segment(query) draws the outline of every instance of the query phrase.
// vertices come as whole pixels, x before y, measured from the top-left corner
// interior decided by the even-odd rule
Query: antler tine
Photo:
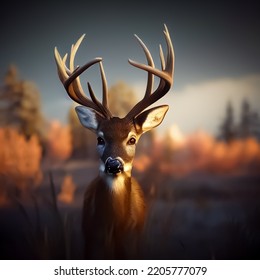
[[[108,91],[107,82],[103,66],[102,61],[100,61],[99,66],[100,66],[100,70],[102,82],[102,93],[103,91],[102,103],[105,108],[108,108]]]
[[[80,82],[79,76],[91,66],[97,63],[101,63],[102,58],[98,57],[92,60],[81,67],[77,66],[74,70],[74,59],[77,51],[85,35],[82,35],[76,43],[77,44],[73,45],[72,44],[69,64],[69,68],[67,68],[66,63],[67,53],[62,60],[57,48],[55,48],[55,58],[58,70],[58,74],[60,79],[64,86],[69,96],[76,102],[80,104],[93,109],[102,114],[106,118],[110,118],[111,114],[107,106],[107,103],[101,104],[95,97],[90,85],[88,87],[90,92],[91,100],[86,96]],[[101,69],[101,73],[103,88],[103,96],[107,95],[107,91],[105,83],[106,83],[104,76]]]
[[[154,63],[153,59],[149,50],[142,40],[135,34],[135,36],[143,49],[146,56],[147,61],[149,66],[154,67]],[[154,81],[154,77],[152,73],[148,72],[147,85],[146,89],[145,96],[149,96],[151,93],[153,86]]]
[[[161,44],[160,46],[159,44],[160,57],[161,65],[161,69],[164,70],[165,68],[165,63],[164,54],[162,48]]]
[[[167,27],[165,23],[164,26],[165,28],[164,33],[167,45],[167,62],[166,69],[165,69],[169,74],[172,78],[173,80],[174,64],[174,51],[170,35]]]
[[[88,87],[91,98],[95,104],[96,103],[98,105],[102,113],[109,118],[113,117],[112,116],[112,115],[108,108],[108,101],[107,103],[108,97],[108,90],[107,83],[105,75],[103,65],[101,60],[99,63],[101,76],[102,82],[102,90],[103,94],[102,99],[102,104],[97,100],[95,96],[92,88],[90,84],[88,82]]]
[[[71,74],[70,68],[69,70],[66,65],[67,54],[65,55],[63,59],[61,57],[56,47],[55,49],[55,58],[58,70],[58,74],[60,79],[66,89],[65,83],[70,76]],[[68,93],[69,95],[75,102],[80,103],[81,103],[81,101],[79,97],[76,94],[73,89],[69,92]]]
[[[164,25],[165,29],[164,34],[167,46],[167,50],[166,65],[165,62],[164,56],[161,45],[160,50],[161,70],[155,68],[153,64],[148,61],[148,65],[137,62],[129,59],[129,63],[134,66],[148,72],[148,80],[151,76],[155,75],[161,79],[157,88],[154,92],[149,94],[146,92],[142,100],[135,105],[126,116],[126,118],[130,119],[141,113],[144,109],[148,107],[164,96],[169,90],[173,83],[174,61],[174,52],[173,47],[169,33],[166,25]],[[148,57],[147,53],[151,54],[150,53],[143,43],[139,41],[144,50],[147,58]]]

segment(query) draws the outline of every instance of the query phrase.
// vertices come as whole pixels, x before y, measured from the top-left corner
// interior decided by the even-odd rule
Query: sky
[[[175,54],[175,72],[173,89],[157,104],[169,104],[170,108],[160,131],[176,123],[184,133],[190,133],[199,129],[205,130],[212,134],[217,134],[220,124],[223,119],[227,102],[231,101],[238,117],[242,99],[247,98],[254,110],[259,112],[260,106],[260,19],[256,1],[151,1],[107,2],[92,1],[44,1],[33,3],[22,1],[8,1],[0,16],[1,32],[0,74],[1,82],[10,64],[14,64],[18,67],[21,78],[35,82],[41,94],[43,112],[48,119],[58,119],[65,124],[68,110],[72,103],[65,91],[58,78],[53,52],[56,45],[62,55],[69,51],[71,44],[76,42],[82,34],[86,34],[76,58],[76,64],[82,65],[95,57],[102,57],[109,87],[121,80],[132,86],[140,99],[144,93],[147,75],[127,62],[129,58],[145,63],[144,54],[133,35],[137,34],[146,43],[154,58],[156,66],[159,67],[159,43],[165,48],[163,32],[163,23],[167,24],[173,42]],[[98,69],[94,67],[81,79],[90,81],[96,93],[99,93],[101,84]]]

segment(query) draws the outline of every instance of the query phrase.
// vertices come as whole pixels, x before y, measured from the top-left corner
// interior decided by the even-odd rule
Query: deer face
[[[165,95],[169,90],[173,83],[174,61],[174,53],[170,35],[165,25],[164,34],[167,46],[167,57],[165,58],[164,53],[160,45],[160,53],[161,69],[155,68],[154,62],[149,50],[139,37],[136,37],[142,48],[146,57],[148,65],[129,60],[130,64],[147,72],[148,74],[146,90],[144,96],[127,114],[124,118],[113,117],[108,107],[108,91],[107,84],[101,58],[96,58],[82,66],[74,67],[74,60],[76,52],[84,37],[84,35],[72,46],[70,55],[69,66],[66,65],[67,54],[62,58],[55,47],[55,58],[58,70],[59,77],[70,97],[76,102],[82,105],[75,108],[82,125],[96,133],[97,137],[97,147],[101,161],[101,171],[111,175],[115,175],[124,172],[130,172],[132,167],[132,163],[135,153],[136,144],[143,133],[159,125],[162,121],[168,109],[168,105],[159,106],[151,109],[145,110],[147,108]],[[90,98],[84,93],[79,77],[79,75],[98,62],[101,75],[103,93],[102,96],[102,103],[98,101],[89,83],[88,87]],[[158,87],[154,90],[153,88],[154,76],[159,78]]]
[[[159,125],[162,121],[168,109],[168,105],[164,105],[147,110],[131,120],[123,118],[114,117],[110,119],[105,119],[97,111],[81,106],[77,106],[76,109],[81,124],[95,133],[97,137],[97,149],[101,160],[100,163],[100,171],[110,175],[116,175],[123,172],[130,173],[132,169],[132,165],[135,154],[136,146],[141,135],[145,132]]]

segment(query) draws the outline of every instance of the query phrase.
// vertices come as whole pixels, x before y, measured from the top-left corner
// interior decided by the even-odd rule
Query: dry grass
[[[74,198],[75,190],[76,190],[76,186],[71,175],[66,175],[63,180],[61,187],[61,190],[59,194],[58,195],[58,201],[66,204],[70,204],[73,202]]]

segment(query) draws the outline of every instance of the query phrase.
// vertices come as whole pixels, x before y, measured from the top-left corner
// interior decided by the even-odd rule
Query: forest
[[[248,101],[244,100],[241,105],[239,121],[234,119],[234,111],[231,101],[226,106],[217,135],[212,135],[202,130],[197,130],[185,136],[178,125],[173,123],[162,136],[155,129],[145,134],[138,144],[133,173],[143,188],[149,211],[145,227],[139,259],[260,259],[260,208],[259,204],[260,192],[260,119],[258,113],[252,110]],[[56,120],[50,120],[42,113],[41,94],[34,82],[21,79],[17,67],[11,65],[0,83],[0,246],[0,259],[82,259],[81,213],[84,193],[89,183],[98,174],[98,158],[95,150],[96,138],[94,134],[81,126],[75,113],[73,101],[67,116],[67,123],[63,124]],[[112,113],[122,117],[136,102],[136,95],[133,89],[122,81],[109,87],[109,106]]]

